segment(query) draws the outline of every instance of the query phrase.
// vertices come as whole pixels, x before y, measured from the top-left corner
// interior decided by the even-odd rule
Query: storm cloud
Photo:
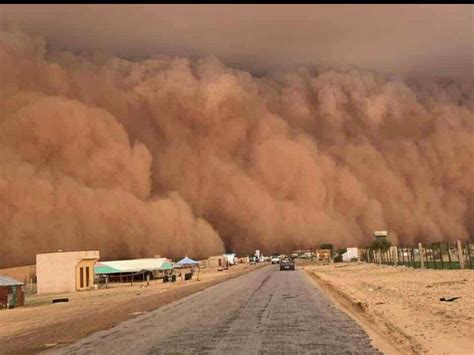
[[[366,244],[376,229],[390,230],[392,241],[406,242],[466,239],[473,234],[474,120],[474,85],[472,79],[446,75],[441,81],[426,77],[412,79],[346,65],[315,64],[294,68],[289,61],[287,69],[269,70],[257,77],[245,69],[245,57],[237,69],[219,57],[238,58],[238,48],[226,53],[210,47],[205,50],[218,55],[206,56],[182,43],[172,46],[173,36],[148,48],[147,44],[127,45],[129,37],[109,41],[127,31],[128,21],[124,21],[123,30],[113,30],[109,13],[103,19],[105,34],[97,32],[94,40],[79,10],[76,17],[77,31],[58,32],[64,18],[44,29],[46,37],[32,29],[46,19],[40,12],[28,31],[9,29],[0,33],[0,233],[1,267],[32,263],[36,252],[99,248],[104,258],[151,256],[155,254],[202,257],[229,249],[245,252],[260,248],[265,252],[314,246],[327,241],[341,246]],[[187,14],[196,22],[183,20],[182,27],[205,23],[196,14],[205,9],[201,6]],[[189,57],[168,55],[165,44],[175,49],[189,50]],[[154,54],[142,59],[125,59],[117,55],[142,56],[153,50]],[[158,7],[163,11],[186,12],[184,7]],[[123,7],[112,7],[110,11],[119,17]],[[269,69],[283,64],[269,59]],[[56,37],[46,32],[56,25]],[[55,11],[66,11],[69,7],[54,7]],[[18,8],[6,7],[10,15]],[[137,33],[147,28],[144,21]],[[347,26],[347,21],[339,19],[341,26]],[[88,50],[100,48],[103,54]],[[251,23],[266,24],[253,18]],[[129,22],[136,16],[131,10]]]

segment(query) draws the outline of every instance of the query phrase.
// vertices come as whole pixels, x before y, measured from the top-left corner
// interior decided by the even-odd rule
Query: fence
[[[461,243],[460,240],[456,242],[445,242],[433,243],[426,247],[421,244],[407,246],[407,245],[392,246],[386,251],[366,249],[362,252],[363,259],[368,262],[389,265],[402,265],[415,268],[448,269],[474,269],[474,252],[473,245],[468,242]]]

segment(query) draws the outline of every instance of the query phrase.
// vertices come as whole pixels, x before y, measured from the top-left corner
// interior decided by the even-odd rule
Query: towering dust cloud
[[[33,263],[36,252],[100,248],[102,258],[188,255],[202,257],[229,249],[247,251],[257,248],[267,251],[313,246],[325,241],[347,246],[368,243],[374,230],[386,229],[401,242],[465,239],[473,234],[474,120],[474,87],[472,82],[405,82],[354,69],[320,70],[299,69],[256,78],[245,72],[229,68],[213,57],[194,60],[179,58],[157,57],[138,62],[96,55],[46,51],[46,41],[20,32],[3,32],[0,36],[0,267]]]

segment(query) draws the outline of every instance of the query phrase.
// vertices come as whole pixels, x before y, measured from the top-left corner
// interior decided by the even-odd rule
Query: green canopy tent
[[[172,263],[168,262],[164,262],[160,267],[161,272],[162,271],[166,270],[170,270],[174,269],[174,265]]]
[[[162,271],[163,273],[163,282],[174,281],[172,282],[176,281],[176,276],[174,273],[174,264],[170,262],[163,262],[159,269],[161,273]]]

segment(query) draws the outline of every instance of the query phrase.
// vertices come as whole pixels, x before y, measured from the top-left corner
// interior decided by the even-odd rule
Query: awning
[[[165,262],[161,265],[160,270],[170,270],[174,268],[173,264],[168,262]]]
[[[95,275],[96,274],[110,274],[121,273],[122,271],[111,267],[107,265],[101,264],[96,264],[94,268]]]
[[[200,263],[196,261],[192,259],[191,259],[186,256],[186,257],[176,263],[181,266],[197,265]]]

